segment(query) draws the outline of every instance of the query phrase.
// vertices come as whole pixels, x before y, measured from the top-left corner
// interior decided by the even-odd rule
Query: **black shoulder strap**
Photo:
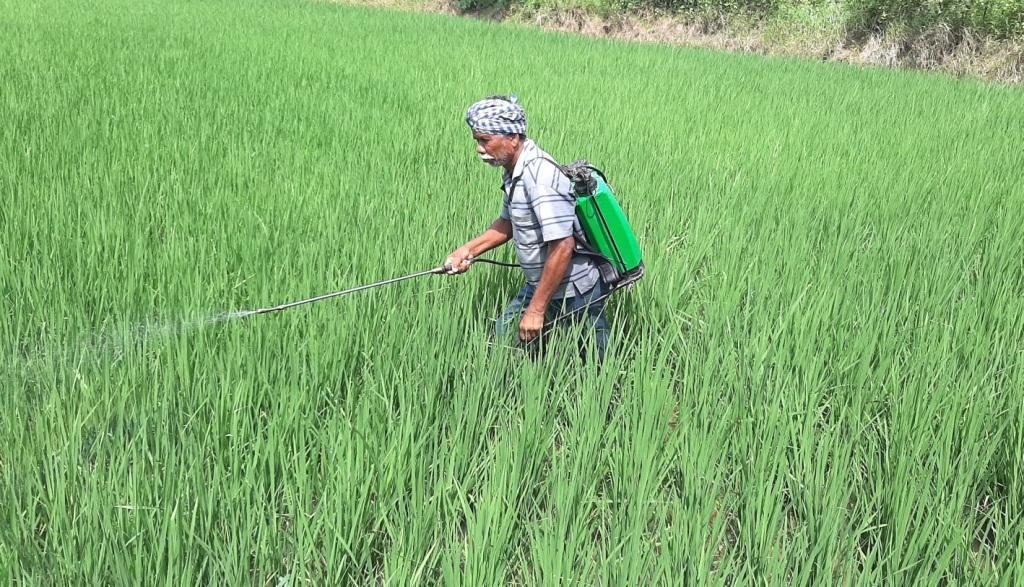
[[[562,165],[547,156],[540,156],[536,159],[543,159],[553,164],[559,172],[569,180],[573,187],[573,197],[583,194],[593,194],[596,189],[596,183],[590,175],[590,171],[596,173],[607,185],[608,181],[603,171],[584,160],[578,160],[567,166]],[[506,199],[510,199],[515,188],[522,180],[522,173],[512,179],[508,191],[505,195]],[[504,193],[504,182],[501,187]]]
[[[540,159],[545,160],[553,164],[559,172],[571,180],[571,177],[566,173],[566,169],[562,165],[550,158],[545,156],[540,156],[533,160]],[[510,197],[510,195],[514,190],[517,184],[522,181],[522,173],[519,175],[514,177],[510,183],[508,193],[505,197]],[[502,185],[502,189],[504,192],[504,182]],[[524,169],[525,171],[525,164]]]

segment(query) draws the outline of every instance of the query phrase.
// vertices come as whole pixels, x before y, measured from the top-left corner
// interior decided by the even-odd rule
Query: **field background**
[[[0,577],[22,584],[766,584],[1020,584],[1024,568],[1024,92],[924,75],[578,38],[510,26],[300,1],[0,1],[0,293],[3,299],[0,434]],[[567,335],[535,362],[512,350],[487,350],[490,321],[520,284],[517,272],[481,265],[460,277],[430,277],[270,316],[216,321],[221,312],[266,306],[433,267],[497,215],[499,174],[478,162],[461,114],[479,96],[518,92],[539,144],[564,162],[584,156],[606,171],[642,240],[649,276],[610,304],[616,345],[603,369],[575,362]]]

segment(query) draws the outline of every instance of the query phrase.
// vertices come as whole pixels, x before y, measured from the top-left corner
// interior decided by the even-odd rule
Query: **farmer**
[[[527,134],[526,114],[514,95],[510,98],[495,96],[475,102],[465,114],[465,120],[472,132],[479,158],[487,164],[504,169],[502,190],[504,194],[500,215],[483,233],[453,251],[444,263],[450,274],[466,272],[474,258],[512,240],[526,281],[496,321],[494,334],[499,341],[516,329],[520,342],[529,343],[541,336],[545,322],[572,313],[568,319],[585,321],[593,330],[599,360],[604,358],[608,340],[609,327],[603,311],[608,288],[591,258],[576,251],[577,238],[584,238],[575,213],[575,200],[571,182]]]

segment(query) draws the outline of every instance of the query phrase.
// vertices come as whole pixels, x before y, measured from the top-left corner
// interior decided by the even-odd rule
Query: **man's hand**
[[[512,236],[512,226],[510,220],[499,218],[492,222],[491,226],[480,235],[464,244],[450,254],[443,265],[447,274],[455,274],[467,272],[475,256],[481,255],[510,240]]]
[[[530,342],[539,336],[543,327],[544,319],[544,313],[529,310],[524,313],[519,326],[519,334],[520,340],[527,343]]]
[[[457,249],[450,254],[446,260],[444,265],[448,274],[464,273],[468,270],[471,264],[473,258],[467,246],[464,246]]]

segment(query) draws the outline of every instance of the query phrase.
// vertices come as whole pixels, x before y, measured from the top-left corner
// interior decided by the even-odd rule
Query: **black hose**
[[[503,262],[490,259],[476,258],[471,261],[471,263],[484,263],[499,266],[513,268],[519,268],[520,264]]]

